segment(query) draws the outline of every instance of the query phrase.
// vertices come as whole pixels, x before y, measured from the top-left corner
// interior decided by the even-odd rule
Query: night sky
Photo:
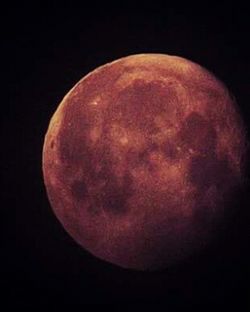
[[[44,137],[51,117],[64,95],[85,75],[98,66],[127,55],[141,53],[162,53],[182,56],[195,62],[210,70],[225,83],[236,99],[248,130],[250,123],[249,53],[248,40],[250,28],[247,8],[220,5],[214,7],[210,4],[186,8],[173,8],[166,2],[165,6],[124,6],[118,3],[109,7],[89,6],[87,2],[82,2],[82,7],[64,6],[52,3],[45,8],[36,4],[18,7],[13,4],[10,10],[4,13],[3,67],[7,74],[8,101],[1,104],[1,135],[2,145],[1,162],[3,175],[2,182],[4,225],[2,229],[2,271],[2,275],[12,303],[39,305],[43,303],[51,304],[118,303],[132,302],[149,303],[163,303],[170,307],[217,306],[221,307],[247,305],[249,289],[249,269],[250,257],[248,252],[250,232],[249,196],[247,188],[235,201],[231,219],[226,224],[216,242],[202,253],[196,254],[182,263],[159,272],[139,272],[122,269],[99,260],[77,245],[65,231],[53,213],[47,197],[42,174],[42,149]]]

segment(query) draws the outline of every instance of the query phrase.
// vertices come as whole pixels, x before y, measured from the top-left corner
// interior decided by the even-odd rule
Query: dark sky
[[[66,233],[52,213],[45,191],[41,168],[43,139],[51,116],[64,95],[83,76],[100,65],[126,55],[151,52],[179,55],[198,63],[211,71],[226,84],[237,100],[248,130],[250,122],[249,53],[248,41],[250,28],[246,8],[239,6],[202,4],[198,7],[175,8],[171,5],[166,2],[164,6],[154,4],[142,7],[123,5],[101,7],[82,2],[82,7],[64,6],[54,3],[41,7],[34,2],[33,6],[13,5],[8,12],[4,10],[3,59],[9,97],[8,102],[1,105],[2,152],[3,180],[2,180],[4,223],[2,234],[4,263],[2,267],[7,284],[11,286],[10,292],[13,302],[39,305],[43,303],[60,304],[107,303],[120,302],[163,303],[171,307],[192,307],[199,304],[227,306],[246,304],[249,290],[249,268],[250,258],[247,251],[249,244],[249,213],[247,209],[247,193],[236,199],[237,211],[216,244],[201,255],[196,255],[183,264],[161,272],[147,273],[124,270],[98,260],[79,247]],[[15,248],[10,241],[15,232]],[[9,215],[14,211],[15,217]]]

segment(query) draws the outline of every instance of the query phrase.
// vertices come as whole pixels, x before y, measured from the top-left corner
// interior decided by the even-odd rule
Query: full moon
[[[207,70],[196,64],[181,57],[158,54],[139,54],[122,58],[97,68],[78,82],[63,99],[52,117],[45,138],[43,149],[43,173],[48,197],[54,212],[64,228],[74,240],[93,255],[101,259],[122,267],[139,270],[152,270],[173,265],[207,246],[216,235],[226,215],[231,198],[244,179],[244,157],[246,150],[246,139],[243,122],[235,101],[223,83]]]

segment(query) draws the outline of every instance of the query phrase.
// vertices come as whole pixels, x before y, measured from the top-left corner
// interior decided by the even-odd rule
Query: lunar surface
[[[140,270],[153,270],[175,264],[205,247],[215,235],[225,215],[234,192],[244,179],[244,156],[246,143],[243,124],[234,100],[225,86],[208,71],[196,64],[181,57],[157,54],[140,54],[125,57],[100,67],[86,76],[75,85],[64,98],[51,119],[45,139],[43,151],[43,170],[45,183],[49,199],[54,212],[67,232],[85,249],[97,257],[122,267]]]

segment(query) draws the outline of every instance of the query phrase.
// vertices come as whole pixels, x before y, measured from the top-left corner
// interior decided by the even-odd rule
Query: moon
[[[139,54],[122,58],[95,69],[76,84],[63,99],[51,119],[45,138],[43,149],[43,174],[48,197],[54,212],[64,228],[75,241],[96,257],[124,268],[139,270],[152,270],[173,265],[205,247],[217,233],[220,225],[225,218],[231,197],[244,179],[244,157],[246,150],[246,139],[243,122],[235,101],[225,86],[211,73],[197,64],[180,57],[160,54]]]

